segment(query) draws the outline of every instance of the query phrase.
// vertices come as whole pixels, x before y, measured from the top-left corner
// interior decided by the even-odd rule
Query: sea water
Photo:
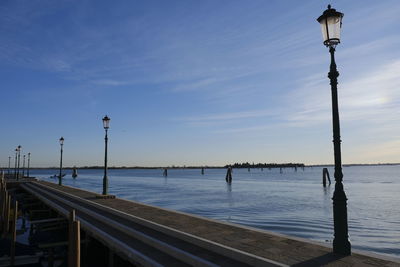
[[[281,174],[279,169],[233,169],[233,180],[231,184],[225,182],[226,169],[206,169],[203,176],[200,169],[168,169],[168,177],[163,177],[163,169],[112,169],[108,170],[109,193],[118,197],[229,222],[253,227],[284,234],[313,240],[331,245],[333,238],[333,222],[332,199],[334,188],[333,168],[328,168],[333,184],[324,188],[322,184],[322,167],[307,167],[303,169],[284,168]],[[343,168],[344,186],[348,201],[349,238],[353,248],[365,250],[400,258],[400,165],[382,165],[380,166],[352,166]],[[79,169],[77,179],[71,178],[72,170],[64,170],[67,174],[63,179],[63,184],[102,193],[103,169]],[[31,175],[43,180],[57,182],[57,180],[49,177],[58,173],[57,170],[42,169],[30,171]]]

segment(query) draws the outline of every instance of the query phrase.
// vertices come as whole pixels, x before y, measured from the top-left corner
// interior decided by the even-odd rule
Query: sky
[[[235,0],[108,1],[98,0],[1,0],[0,5],[0,65],[1,99],[0,166],[7,166],[10,155],[13,167],[16,146],[22,145],[22,154],[31,153],[31,167],[58,166],[60,156],[59,137],[64,136],[63,166],[104,165],[104,131],[101,118],[106,114],[111,118],[109,133],[109,166],[120,166],[223,165],[238,162],[264,162],[271,163],[298,162],[308,164],[333,164],[331,96],[328,74],[330,59],[328,49],[324,46],[319,24],[316,20],[329,5],[344,13],[341,41],[336,50],[336,59],[339,73],[338,86],[343,164],[400,162],[400,16],[400,0],[321,1]]]

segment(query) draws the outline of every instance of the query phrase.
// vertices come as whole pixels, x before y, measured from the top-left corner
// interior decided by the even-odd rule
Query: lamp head
[[[340,43],[340,36],[342,23],[342,19],[344,15],[343,13],[339,12],[334,9],[331,8],[331,5],[328,5],[328,7],[323,13],[317,20],[320,23],[322,32],[324,46],[325,45],[328,47],[336,47],[336,45]]]
[[[103,125],[104,129],[107,129],[105,130],[109,129],[110,118],[106,115],[105,116],[102,120],[103,121]]]

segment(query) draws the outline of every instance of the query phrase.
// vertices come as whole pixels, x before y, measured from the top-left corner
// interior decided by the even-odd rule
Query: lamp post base
[[[117,197],[114,195],[96,195],[96,199],[114,199]]]
[[[335,190],[333,196],[333,204],[334,226],[334,234],[335,236],[333,242],[333,252],[337,254],[344,255],[351,255],[351,245],[348,239],[348,230],[347,207],[347,198],[343,188],[341,181],[337,181],[335,185]]]
[[[351,246],[350,242],[346,239],[344,239],[340,240],[335,238],[333,241],[333,253],[346,256],[351,255]]]
[[[103,190],[102,194],[105,195],[109,194],[108,193],[108,177],[105,175],[103,178]]]

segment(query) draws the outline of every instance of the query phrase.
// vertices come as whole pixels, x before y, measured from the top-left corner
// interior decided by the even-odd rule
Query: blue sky
[[[65,137],[64,165],[103,165],[104,135],[101,119],[106,113],[111,119],[109,134],[109,162],[117,166],[220,165],[237,162],[303,162],[307,164],[333,163],[330,84],[327,75],[329,68],[329,52],[322,44],[320,28],[316,20],[329,3],[344,14],[341,44],[337,48],[336,58],[339,72],[339,103],[340,107],[343,163],[400,162],[400,32],[399,1],[221,1],[71,1],[36,1],[2,0],[0,4],[0,65],[2,130],[0,134],[0,165],[6,165],[16,146],[22,145],[24,153],[32,152],[32,166],[57,166],[59,158],[59,137]]]

